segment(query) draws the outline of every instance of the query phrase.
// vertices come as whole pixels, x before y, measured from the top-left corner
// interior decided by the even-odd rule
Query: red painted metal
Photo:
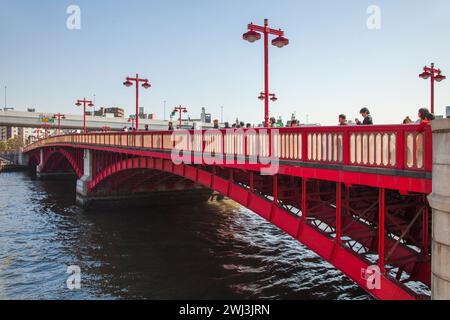
[[[58,135],[60,134],[61,124],[61,119],[65,119],[67,117],[63,114],[59,113],[53,115],[53,119],[57,119],[58,127],[57,126],[58,130]]]
[[[140,170],[144,169],[157,170],[181,176],[220,192],[257,213],[304,244],[341,270],[373,296],[382,299],[412,299],[417,298],[412,292],[386,273],[381,274],[381,289],[370,289],[365,281],[361,277],[361,269],[368,268],[371,264],[362,257],[349,250],[345,245],[338,243],[334,239],[329,237],[320,229],[313,226],[305,218],[305,212],[302,213],[303,217],[292,215],[292,213],[281,207],[274,201],[267,198],[260,194],[261,190],[257,193],[240,185],[238,180],[241,172],[229,170],[228,174],[229,178],[225,178],[222,174],[218,173],[212,178],[213,174],[203,169],[185,165],[173,165],[172,161],[150,158],[132,158],[123,160],[119,166],[115,165],[103,169],[92,181],[89,185],[89,189],[95,189],[102,181],[119,173],[123,170]],[[312,198],[301,196],[304,200],[301,207],[310,206]],[[275,194],[282,195],[275,182],[273,186],[274,194],[274,199],[278,198]],[[348,217],[341,222],[349,226]],[[311,215],[310,219],[319,217]],[[350,233],[346,229],[346,237]],[[306,184],[305,180],[302,185]]]
[[[253,42],[261,37],[258,33],[259,32],[263,33],[264,37],[264,102],[264,125],[266,128],[269,127],[269,100],[271,95],[269,92],[269,35],[274,35],[278,37],[274,41],[280,42],[280,45],[277,45],[276,42],[271,43],[275,45],[281,48],[281,47],[286,45],[290,42],[284,38],[284,33],[281,29],[277,30],[270,28],[269,25],[268,19],[264,19],[264,26],[259,26],[252,23],[247,26],[249,31],[244,35],[244,39]],[[248,37],[249,33],[252,37],[250,38]]]
[[[336,185],[336,243],[340,245],[341,243],[341,231],[342,211],[342,183],[338,182]]]
[[[83,100],[77,100],[76,105],[79,106],[83,105],[83,132],[85,133],[87,132],[86,127],[86,106],[93,107],[94,107],[94,105],[92,101],[88,100],[87,101],[85,97]]]
[[[182,107],[181,105],[176,107],[175,107],[173,112],[175,113],[178,112],[179,114],[179,121],[178,119],[179,123],[178,128],[181,129],[182,127],[182,113],[186,113],[188,112],[186,107]]]
[[[128,120],[128,122],[131,122],[133,130],[134,128],[135,130],[135,117],[129,117]]]
[[[378,203],[379,211],[378,234],[379,243],[378,241],[379,260],[379,266],[380,270],[384,275],[385,271],[385,189],[380,187],[379,192],[379,198]]]
[[[139,131],[139,84],[142,83],[142,86],[146,89],[150,88],[152,86],[151,85],[148,79],[139,78],[138,74],[135,75],[137,76],[133,78],[131,77],[127,77],[125,82],[124,83],[125,86],[130,87],[134,81],[135,85],[136,105],[136,111],[135,115],[136,123],[136,131]]]
[[[423,69],[423,73],[422,73],[418,76],[422,78],[423,79],[430,79],[431,83],[431,102],[430,106],[431,106],[430,110],[434,115],[435,89],[434,91],[435,85],[435,81],[439,82],[446,79],[446,77],[442,75],[442,71],[439,69],[435,68],[435,64],[433,63],[432,62],[430,67],[425,66]]]

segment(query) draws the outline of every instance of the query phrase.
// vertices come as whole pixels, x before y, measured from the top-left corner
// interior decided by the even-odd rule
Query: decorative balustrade
[[[195,131],[152,131],[130,132],[104,132],[55,136],[41,140],[26,147],[25,152],[41,147],[63,144],[82,145],[93,145],[126,148],[134,148],[164,150],[181,149],[198,153],[204,152],[210,154],[223,154],[227,156],[264,157],[276,157],[280,160],[355,166],[421,171],[431,171],[432,155],[431,129],[428,125],[420,133],[418,125],[388,125],[384,126],[307,127],[272,129],[238,129]]]

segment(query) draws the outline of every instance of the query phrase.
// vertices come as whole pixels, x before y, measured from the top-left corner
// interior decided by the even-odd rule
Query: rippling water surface
[[[135,210],[100,210],[85,212],[75,206],[75,181],[35,181],[26,173],[1,173],[0,178],[0,299],[236,299],[370,299],[364,292],[338,271],[300,244],[250,211],[230,201],[208,203],[188,207],[150,208]],[[66,281],[69,276],[66,272],[69,265],[79,265],[82,273],[81,290],[73,291],[67,290]]]

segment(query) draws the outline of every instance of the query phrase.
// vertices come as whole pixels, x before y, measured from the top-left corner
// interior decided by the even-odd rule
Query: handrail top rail
[[[226,128],[214,129],[212,128],[200,130],[184,129],[167,130],[129,131],[95,131],[84,133],[75,133],[49,136],[48,138],[41,139],[37,142],[50,138],[58,137],[73,136],[96,135],[104,135],[108,134],[123,135],[137,135],[160,134],[179,132],[203,132],[214,131],[227,132],[234,131],[238,132],[255,131],[260,131],[264,130],[266,131],[277,130],[282,133],[287,132],[318,132],[347,132],[345,131],[354,132],[383,132],[412,131],[417,130],[420,126],[420,124],[402,124],[400,125],[357,125],[335,126],[309,126],[293,127],[271,128]],[[431,126],[425,126],[424,131],[431,131]]]

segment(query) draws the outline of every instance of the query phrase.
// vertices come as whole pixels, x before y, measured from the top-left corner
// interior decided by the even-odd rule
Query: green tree
[[[7,151],[7,146],[6,142],[2,141],[0,141],[0,152],[4,152]]]
[[[6,141],[7,149],[9,151],[16,151],[23,147],[23,140],[21,137],[17,136],[16,137],[8,139],[7,143]]]

